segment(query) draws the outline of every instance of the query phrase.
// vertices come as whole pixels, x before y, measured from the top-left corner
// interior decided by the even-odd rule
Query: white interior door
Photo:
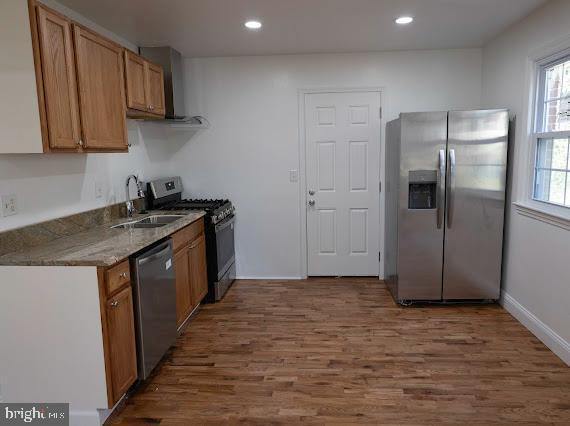
[[[305,95],[306,174],[308,276],[377,276],[379,272],[379,211],[380,207],[379,192],[380,157],[380,92],[344,92],[340,93],[318,93]]]

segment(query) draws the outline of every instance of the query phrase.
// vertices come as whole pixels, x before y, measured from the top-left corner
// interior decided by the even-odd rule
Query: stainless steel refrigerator
[[[395,300],[401,303],[418,301],[497,300],[500,294],[505,197],[507,172],[508,110],[480,110],[418,113],[402,113],[399,119],[387,123],[386,154],[386,234],[384,262],[386,281]]]

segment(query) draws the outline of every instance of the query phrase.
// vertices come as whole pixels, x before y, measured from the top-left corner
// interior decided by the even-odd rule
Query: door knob
[[[313,190],[309,190],[309,195],[311,196],[315,195],[315,191]]]
[[[315,200],[309,200],[308,202],[309,206],[314,206],[315,204]]]

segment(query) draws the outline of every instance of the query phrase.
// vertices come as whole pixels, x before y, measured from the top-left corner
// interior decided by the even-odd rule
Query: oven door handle
[[[235,216],[232,216],[232,217],[220,223],[215,225],[215,232],[218,232],[233,224],[235,221]]]

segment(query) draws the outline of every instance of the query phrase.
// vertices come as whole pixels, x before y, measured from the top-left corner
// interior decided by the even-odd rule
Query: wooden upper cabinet
[[[81,120],[83,129],[84,147],[89,149],[119,151],[128,149],[126,118],[126,107],[124,89],[123,49],[114,43],[74,23],[74,36]]]
[[[144,60],[140,57],[125,49],[125,67],[126,87],[127,107],[141,111],[146,111],[148,106],[146,100],[146,82],[145,71],[146,64]]]
[[[109,346],[109,361],[112,396],[110,402],[112,407],[128,389],[133,384],[137,377],[137,368],[135,334],[133,303],[132,292],[131,286],[129,285],[107,301],[106,306],[107,331]]]
[[[164,84],[164,77],[162,67],[152,63],[137,55],[125,49],[124,57],[126,82],[125,83],[127,93],[126,97],[127,113],[129,117],[138,118],[153,118],[164,117],[165,113]]]
[[[72,23],[64,17],[38,5],[38,11],[37,15],[44,91],[48,133],[49,147],[57,149],[77,149],[80,143],[81,135],[73,44],[71,30]]]
[[[28,7],[36,82],[43,152],[113,152],[128,151],[126,118],[125,87],[123,48],[115,43],[75,23],[65,16],[33,0],[28,0]],[[140,90],[141,96],[145,97],[145,81],[143,77]]]
[[[148,103],[148,107],[151,113],[163,116],[165,115],[164,79],[163,70],[160,66],[147,62],[147,71],[146,88]]]

